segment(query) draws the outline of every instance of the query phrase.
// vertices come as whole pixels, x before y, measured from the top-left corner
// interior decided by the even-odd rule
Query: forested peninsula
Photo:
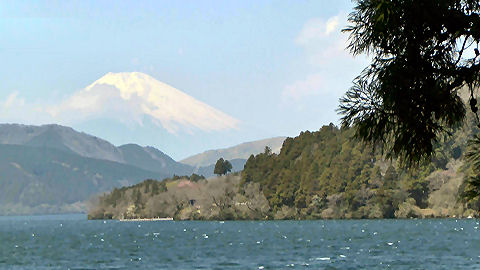
[[[452,132],[452,136],[445,136],[435,146],[435,156],[429,161],[407,170],[396,160],[387,160],[375,147],[353,139],[354,131],[350,128],[339,128],[331,124],[315,132],[306,131],[294,138],[287,138],[279,154],[275,154],[267,147],[264,152],[249,158],[242,172],[209,179],[196,175],[181,177],[177,176],[161,181],[147,180],[139,184],[114,190],[93,200],[88,219],[123,219],[169,217],[179,220],[235,220],[268,219],[331,219],[394,218],[467,217],[479,216],[480,204],[479,199],[463,200],[463,195],[469,187],[464,179],[472,170],[463,158],[468,140],[480,132],[471,121],[466,121],[465,125]]]

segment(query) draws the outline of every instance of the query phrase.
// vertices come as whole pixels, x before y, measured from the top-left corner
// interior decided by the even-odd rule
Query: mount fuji
[[[99,116],[118,119],[127,124],[137,123],[141,126],[145,116],[151,117],[155,124],[163,127],[169,132],[174,134],[183,129],[190,133],[197,129],[204,131],[215,131],[236,129],[239,124],[238,120],[192,97],[185,93],[146,74],[138,72],[130,72],[114,73],[110,72],[83,89],[75,93],[58,105],[48,108],[48,112],[55,118],[62,118],[62,115],[75,116],[81,119],[86,119]]]

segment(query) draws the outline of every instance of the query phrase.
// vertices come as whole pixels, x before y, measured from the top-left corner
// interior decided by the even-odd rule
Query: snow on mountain
[[[150,116],[158,124],[162,126],[172,134],[183,128],[190,132],[195,128],[206,131],[213,131],[237,128],[238,120],[186,94],[181,91],[146,74],[138,72],[123,72],[121,73],[108,73],[84,89],[76,93],[58,106],[50,108],[49,112],[54,116],[59,117],[63,114],[76,114],[79,118],[98,117],[116,118],[121,121],[125,122],[142,124],[144,116]]]

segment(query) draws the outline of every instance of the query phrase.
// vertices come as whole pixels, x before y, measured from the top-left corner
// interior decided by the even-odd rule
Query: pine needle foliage
[[[463,123],[466,113],[465,106],[458,94],[459,89],[467,85],[470,90],[470,107],[475,114],[478,110],[474,90],[480,81],[480,62],[478,44],[480,40],[480,2],[471,0],[357,0],[355,9],[349,16],[350,26],[343,30],[351,35],[348,48],[353,55],[366,54],[371,57],[371,63],[353,80],[353,85],[340,100],[339,112],[342,116],[342,126],[354,126],[356,137],[376,145],[380,145],[389,158],[399,158],[408,165],[416,165],[421,161],[428,160],[434,153],[434,146],[443,135],[448,134]]]

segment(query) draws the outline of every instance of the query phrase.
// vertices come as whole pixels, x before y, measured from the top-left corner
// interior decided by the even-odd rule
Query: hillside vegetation
[[[385,160],[382,155],[372,147],[353,139],[353,129],[340,129],[331,124],[315,132],[302,132],[298,137],[286,139],[279,154],[272,153],[267,146],[264,152],[249,158],[242,173],[214,179],[194,182],[187,179],[179,180],[168,179],[163,182],[145,182],[139,185],[114,191],[99,198],[90,214],[91,218],[172,217],[178,219],[307,219],[330,218],[398,218],[421,217],[460,217],[475,216],[480,208],[479,199],[467,202],[461,199],[465,189],[464,176],[470,169],[462,162],[467,140],[479,131],[469,123],[453,132],[453,136],[445,137],[436,145],[436,157],[414,169],[406,170],[397,162]],[[161,184],[165,186],[162,192],[155,194],[151,192],[151,183]]]
[[[353,129],[339,129],[332,125],[322,127],[318,132],[302,132],[297,138],[287,138],[279,155],[273,154],[268,149],[263,153],[249,158],[242,174],[241,187],[253,183],[259,184],[274,213],[282,212],[290,213],[291,217],[334,218],[454,217],[474,215],[478,208],[478,201],[473,201],[467,204],[459,200],[464,189],[464,169],[462,157],[466,140],[472,135],[467,127],[457,130],[454,136],[446,138],[437,144],[436,157],[430,162],[409,170],[402,169],[401,165],[394,162],[384,160],[381,155],[371,147],[356,140],[352,140]]]
[[[134,186],[115,189],[110,193],[99,197],[93,204],[88,216],[89,219],[125,219],[144,218],[171,217],[181,220],[218,220],[241,219],[261,219],[269,216],[270,210],[268,203],[259,188],[258,184],[248,185],[242,194],[238,192],[240,177],[237,173],[208,180],[196,175],[188,177],[179,177],[169,178],[162,181],[148,180]]]

